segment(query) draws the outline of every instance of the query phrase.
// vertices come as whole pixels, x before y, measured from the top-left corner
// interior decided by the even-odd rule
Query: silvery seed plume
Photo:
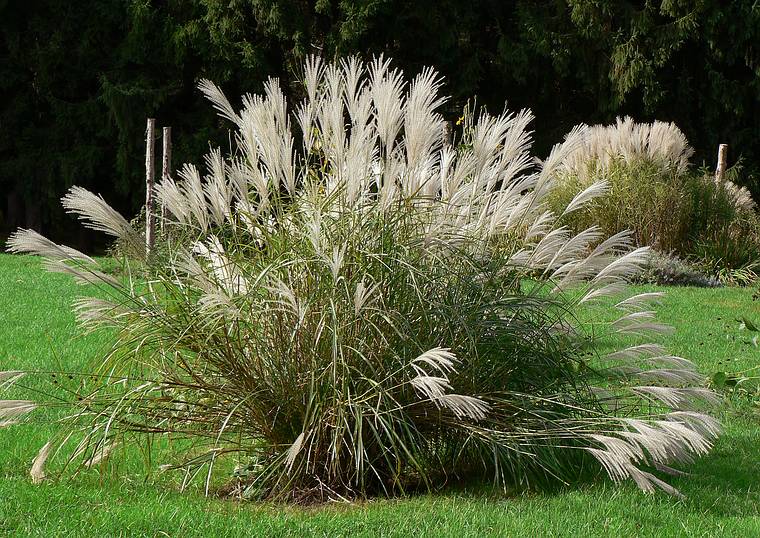
[[[73,260],[96,264],[95,260],[75,249],[54,243],[37,232],[30,229],[20,229],[11,235],[7,242],[6,251],[17,254],[23,254],[27,253],[42,256],[54,260]]]
[[[292,444],[287,451],[286,463],[286,467],[288,470],[292,469],[294,463],[298,455],[302,450],[304,441],[306,437],[305,432],[301,432]]]
[[[15,419],[24,415],[32,411],[37,407],[37,403],[27,400],[0,400],[0,419]]]
[[[681,388],[653,386],[641,386],[632,388],[632,392],[641,395],[655,403],[659,402],[665,404],[673,409],[689,411],[705,407],[712,407],[720,404],[720,399],[718,395],[709,389],[696,387]]]
[[[656,122],[648,124],[635,124],[630,117],[618,118],[614,125],[606,126],[599,125],[586,128],[581,144],[564,160],[563,167],[572,173],[581,174],[587,173],[587,163],[592,163],[601,170],[613,159],[620,158],[627,162],[645,158],[662,162],[666,166],[682,172],[689,166],[689,160],[695,151],[688,145],[685,135],[672,123]]]
[[[184,212],[192,216],[196,224],[203,233],[208,232],[209,222],[211,219],[202,182],[199,171],[195,166],[189,165],[185,165],[178,173],[179,177],[183,180],[182,184],[185,203],[185,208]]]
[[[46,475],[44,471],[44,466],[48,458],[53,445],[51,441],[48,441],[40,450],[33,461],[30,471],[30,475],[34,484],[37,484],[41,482],[45,479]]]
[[[63,206],[68,212],[77,215],[79,219],[84,222],[85,227],[108,234],[125,242],[139,252],[138,245],[142,245],[141,235],[135,231],[126,219],[109,205],[105,201],[101,196],[96,195],[81,187],[73,186],[61,200]]]
[[[751,213],[756,210],[757,206],[749,190],[745,187],[737,185],[731,181],[727,180],[723,182],[723,187],[729,194],[733,202],[735,209],[736,207],[739,211]]]
[[[581,208],[596,198],[609,192],[609,183],[605,181],[601,181],[592,184],[579,193],[572,199],[563,212],[563,216],[568,214]]]
[[[77,283],[81,285],[96,285],[105,284],[117,290],[122,288],[121,283],[114,277],[96,269],[87,267],[80,267],[67,263],[62,260],[51,260],[44,261],[43,266],[49,272],[66,274],[74,278]]]
[[[228,100],[221,90],[212,82],[206,79],[203,79],[199,82],[198,86],[205,96],[209,100],[213,103],[215,109],[219,112],[221,116],[238,125],[242,123],[240,116],[236,113]]]
[[[420,395],[429,400],[435,402],[444,395],[446,391],[452,389],[447,376],[432,376],[423,374],[411,379],[410,383]]]
[[[119,442],[113,441],[107,444],[101,444],[91,456],[84,462],[84,466],[88,468],[94,467],[105,461],[115,449],[119,446]]]
[[[22,371],[0,371],[0,390],[6,390],[12,386],[15,382],[22,378],[26,373]]]
[[[118,327],[122,325],[121,320],[130,314],[129,310],[123,306],[110,301],[99,298],[91,297],[82,297],[75,300],[72,306],[79,323],[88,328],[94,330],[94,329],[108,326],[113,327]]]
[[[224,248],[218,238],[212,235],[209,238],[206,243],[196,242],[193,247],[193,252],[206,260],[211,266],[213,275],[223,291],[231,295],[245,294],[248,288],[246,280],[234,262],[227,257]]]
[[[451,373],[456,371],[455,366],[458,360],[451,350],[447,348],[436,347],[425,352],[412,360],[412,364],[427,365],[436,371],[444,375]]]
[[[366,285],[364,280],[361,280],[356,286],[354,296],[354,311],[356,316],[359,317],[364,308],[371,304],[380,285],[376,284],[369,286]]]
[[[651,304],[660,304],[662,299],[666,295],[662,292],[647,292],[632,296],[616,304],[615,307],[622,310],[629,311],[633,311]]]
[[[673,386],[688,386],[704,382],[705,378],[704,376],[692,368],[662,368],[656,369],[643,370],[635,375],[645,383],[660,382]]]
[[[649,357],[659,355],[663,355],[667,352],[661,344],[651,343],[641,344],[632,346],[607,354],[605,358],[609,360],[617,360],[630,359],[642,357]]]
[[[478,421],[486,418],[490,409],[490,405],[486,402],[478,398],[470,396],[457,394],[444,394],[432,400],[436,405],[447,408],[451,411],[459,418],[466,418]]]

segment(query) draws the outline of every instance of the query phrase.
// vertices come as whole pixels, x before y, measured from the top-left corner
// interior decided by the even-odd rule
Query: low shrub
[[[200,85],[223,116],[235,125],[236,150],[225,159],[218,150],[207,156],[205,177],[193,166],[184,167],[181,181],[160,184],[157,194],[169,213],[164,228],[175,231],[154,264],[125,257],[122,281],[100,271],[95,260],[25,229],[12,236],[10,250],[46,255],[48,267],[101,287],[101,297],[80,299],[75,308],[85,327],[115,331],[112,350],[67,396],[74,411],[67,427],[41,451],[33,466],[38,479],[52,449],[88,467],[135,441],[149,454],[153,435],[184,439],[168,467],[205,478],[207,491],[219,462],[234,458],[245,496],[289,499],[351,497],[437,487],[452,479],[485,476],[504,486],[577,479],[593,460],[615,480],[631,478],[644,490],[676,491],[654,474],[709,450],[719,424],[702,410],[717,400],[689,360],[672,356],[647,339],[663,328],[648,307],[660,294],[619,297],[615,321],[579,322],[584,305],[624,292],[626,281],[646,263],[648,248],[633,249],[627,232],[606,236],[596,226],[575,234],[560,226],[544,204],[559,167],[583,138],[583,129],[574,133],[537,168],[530,154],[529,113],[482,115],[472,122],[471,145],[457,149],[443,143],[438,75],[427,69],[406,86],[402,74],[380,59],[366,67],[354,59],[326,66],[314,58],[305,67],[305,100],[296,110],[299,139],[294,139],[285,99],[273,80],[262,96],[246,96],[238,112],[211,82]],[[100,198],[76,189],[64,197],[64,205],[91,226],[137,245],[140,236]],[[561,209],[564,216],[583,209],[600,190],[594,185]],[[609,352],[608,345],[624,335],[627,348]],[[28,411],[36,405],[29,401],[16,414]],[[135,278],[137,264],[148,277]]]
[[[675,256],[655,252],[650,257],[642,272],[636,278],[636,282],[660,285],[670,285],[704,287],[718,287],[722,285],[720,279],[714,276],[709,276],[693,265]]]

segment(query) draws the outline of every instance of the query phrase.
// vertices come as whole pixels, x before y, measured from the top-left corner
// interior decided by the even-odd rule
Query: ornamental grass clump
[[[234,150],[225,158],[218,149],[207,156],[205,175],[191,164],[156,189],[167,215],[159,254],[126,259],[123,279],[102,273],[93,259],[23,229],[11,238],[10,250],[45,255],[49,267],[101,288],[97,298],[82,298],[75,306],[82,324],[113,336],[112,350],[77,387],[68,424],[34,462],[37,477],[49,453],[69,454],[67,461],[91,467],[114,451],[159,436],[182,439],[161,468],[183,470],[187,477],[201,476],[209,489],[214,470],[237,468],[239,490],[250,497],[292,499],[354,497],[439,487],[449,481],[484,476],[503,486],[578,479],[592,461],[617,481],[632,478],[642,489],[676,491],[657,475],[709,451],[719,424],[704,411],[715,399],[690,361],[670,355],[647,337],[664,329],[649,306],[660,294],[625,295],[615,300],[618,318],[590,327],[578,317],[585,305],[624,293],[626,280],[646,262],[648,248],[633,249],[627,232],[605,237],[595,225],[576,234],[557,224],[558,215],[547,210],[545,199],[558,168],[583,139],[583,129],[575,130],[539,164],[530,156],[529,112],[479,115],[472,123],[469,144],[456,147],[444,142],[439,75],[426,69],[409,83],[382,58],[365,65],[354,58],[330,65],[313,58],[305,65],[305,98],[292,115],[276,81],[266,83],[264,95],[246,95],[238,111],[210,81],[199,86],[235,129]],[[134,244],[138,233],[96,196],[73,189],[64,200],[87,224]],[[569,215],[605,190],[596,183],[573,198],[561,212]],[[6,404],[7,417],[15,417],[31,403]],[[607,346],[623,336],[627,345],[616,351]]]
[[[735,166],[723,181],[716,181],[711,173],[690,170],[689,158],[694,154],[684,135],[674,124],[661,122],[637,123],[627,117],[610,126],[596,125],[584,130],[583,139],[558,168],[557,175],[547,201],[551,210],[561,213],[569,201],[581,192],[600,181],[605,183],[607,192],[582,209],[565,217],[561,222],[577,232],[597,224],[606,236],[627,229],[632,231],[636,245],[649,245],[664,253],[674,253],[722,280],[731,281],[731,274],[754,275],[760,260],[760,223],[754,202],[748,190],[731,181],[738,175]]]

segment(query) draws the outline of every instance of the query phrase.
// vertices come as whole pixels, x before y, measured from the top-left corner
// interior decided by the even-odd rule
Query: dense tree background
[[[0,193],[0,237],[19,226],[37,228],[52,236],[92,249],[99,246],[59,209],[58,199],[72,183],[98,191],[127,214],[136,214],[144,197],[144,126],[147,115],[173,127],[175,163],[198,161],[209,143],[226,144],[226,130],[194,88],[198,77],[215,79],[232,96],[259,89],[266,76],[278,76],[291,94],[297,94],[297,69],[305,55],[387,54],[409,73],[433,64],[447,77],[447,92],[454,96],[444,113],[456,118],[462,105],[473,96],[492,111],[530,107],[536,115],[537,151],[544,152],[575,123],[610,122],[618,115],[629,114],[638,120],[660,119],[677,122],[697,150],[696,160],[712,166],[718,142],[730,143],[733,163],[741,154],[745,167],[744,182],[758,195],[760,188],[753,178],[760,168],[760,3],[756,0],[316,0],[76,0],[0,0]]]

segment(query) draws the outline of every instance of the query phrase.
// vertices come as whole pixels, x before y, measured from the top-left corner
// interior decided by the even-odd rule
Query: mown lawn
[[[603,481],[557,492],[505,495],[485,487],[354,505],[332,505],[309,509],[207,499],[195,491],[179,493],[174,482],[122,471],[113,478],[100,478],[94,471],[65,481],[32,485],[28,475],[29,464],[54,429],[52,411],[33,414],[29,423],[0,430],[0,536],[278,536],[283,535],[374,536],[760,536],[760,412],[748,399],[730,398],[721,414],[726,431],[713,452],[692,467],[690,476],[669,480],[687,496],[682,501],[663,495],[644,495],[629,484],[617,488]],[[102,336],[78,337],[69,303],[83,291],[64,276],[43,273],[39,259],[0,255],[0,369],[75,369],[102,350]],[[751,335],[734,320],[743,316],[760,323],[760,308],[748,290],[671,288],[659,312],[662,320],[676,326],[677,332],[666,339],[670,352],[693,359],[704,372],[734,371],[760,364],[760,349],[751,343]],[[35,382],[42,391],[55,381],[48,376]]]

